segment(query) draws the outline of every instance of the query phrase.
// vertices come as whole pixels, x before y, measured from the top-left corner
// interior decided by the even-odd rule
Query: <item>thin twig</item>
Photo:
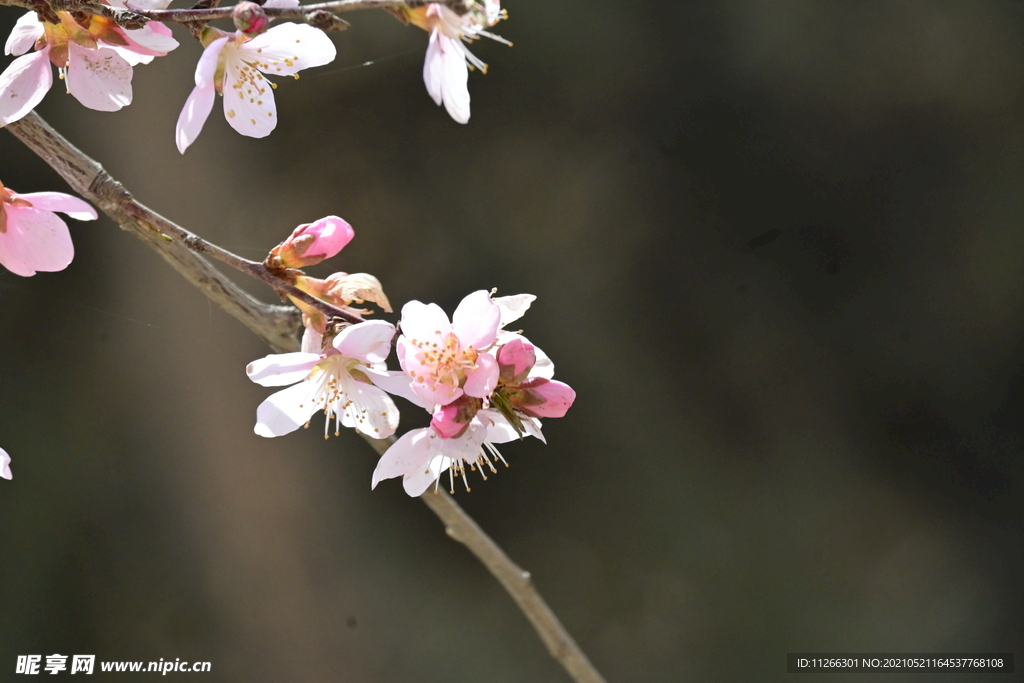
[[[293,308],[265,304],[253,298],[215,269],[194,251],[208,254],[263,279],[258,273],[263,266],[236,256],[208,242],[157,214],[138,202],[95,161],[76,148],[33,112],[6,128],[60,174],[74,190],[99,207],[125,230],[152,247],[189,281],[278,352],[295,351],[299,346],[295,333],[299,325],[298,312]],[[422,500],[443,522],[449,536],[467,547],[505,588],[531,623],[551,654],[577,683],[605,683],[603,679],[532,584],[530,574],[514,563],[504,552],[445,491],[421,495]],[[384,440],[366,439],[381,456],[394,441],[392,437]],[[275,282],[267,281],[279,291],[283,282],[270,276]]]

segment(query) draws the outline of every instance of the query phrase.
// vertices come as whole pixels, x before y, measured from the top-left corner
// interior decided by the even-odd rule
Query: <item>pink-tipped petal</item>
[[[6,248],[16,261],[35,271],[53,272],[62,270],[68,266],[73,258],[74,250],[69,231],[65,223],[54,213],[33,208],[10,206],[6,208],[7,215]]]
[[[342,355],[369,363],[383,363],[390,353],[392,340],[395,334],[395,327],[386,321],[374,320],[361,323],[347,327],[338,334],[334,341],[334,346]]]
[[[476,361],[476,368],[466,372],[466,381],[463,389],[466,395],[478,398],[487,398],[497,386],[499,375],[499,364],[489,353],[480,353]]]
[[[330,38],[322,31],[307,24],[286,23],[275,27],[244,44],[241,49],[245,59],[254,63],[263,72],[270,75],[293,75],[303,69],[325,65],[334,60],[336,56],[336,49]]]
[[[52,85],[52,71],[49,59],[49,48],[16,58],[0,76],[0,126],[5,126],[22,118],[38,105]]]
[[[123,30],[128,40],[128,48],[141,55],[162,56],[175,49],[180,44],[170,34],[162,31],[154,30],[157,26],[163,26],[156,22],[151,22],[143,28],[134,30]]]
[[[267,438],[281,436],[292,432],[305,425],[320,406],[317,402],[311,399],[307,383],[303,382],[273,394],[261,403],[257,410],[257,420],[254,430],[256,434]]]
[[[18,194],[19,198],[29,201],[34,208],[54,212],[61,212],[77,220],[95,220],[98,216],[97,212],[90,204],[79,198],[59,192],[35,192],[37,193]]]
[[[21,16],[15,24],[5,46],[5,54],[20,56],[32,48],[36,41],[44,32],[44,24],[38,20],[36,12],[30,11],[26,14]]]
[[[249,379],[262,386],[284,386],[294,384],[305,379],[321,359],[321,355],[314,353],[293,352],[281,354],[272,354],[248,364],[246,372]]]
[[[489,293],[483,290],[479,290],[470,294],[464,298],[454,313],[452,323],[452,330],[459,339],[463,350],[471,346],[478,350],[485,349],[491,346],[495,341],[501,315],[499,307],[491,301]]]
[[[410,474],[426,468],[432,456],[432,450],[429,438],[429,428],[412,430],[401,437],[388,449],[378,462],[372,476],[371,488],[375,488],[380,481]]]
[[[0,448],[0,477],[8,480],[12,480],[12,473],[10,467],[11,459],[8,454],[4,449]]]

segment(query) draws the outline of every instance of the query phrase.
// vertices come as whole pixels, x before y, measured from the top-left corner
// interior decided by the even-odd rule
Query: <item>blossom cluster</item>
[[[407,494],[417,497],[448,472],[451,491],[458,476],[469,491],[468,472],[477,470],[485,480],[498,461],[508,466],[495,445],[530,436],[544,439],[539,418],[562,417],[573,403],[576,393],[567,385],[553,379],[554,366],[550,358],[519,333],[504,329],[523,315],[536,297],[526,294],[496,298],[483,289],[465,297],[450,318],[438,305],[412,301],[402,307],[399,329],[385,321],[373,320],[339,325],[304,309],[305,330],[301,352],[269,355],[246,366],[249,379],[264,386],[288,386],[267,398],[257,409],[256,434],[267,437],[283,436],[308,425],[315,412],[325,413],[325,438],[333,422],[336,435],[343,425],[378,440],[392,436],[397,430],[400,414],[391,396],[398,396],[429,412],[430,426],[408,431],[385,452],[372,475],[372,488],[385,479],[401,477]],[[336,254],[353,235],[350,226],[339,229],[337,216],[299,227],[267,257],[267,267],[294,271],[293,264]],[[389,310],[378,280],[370,275],[337,273],[324,281],[291,274],[299,288],[348,312],[365,298]],[[401,370],[386,369],[393,343]],[[345,286],[352,283],[372,283],[361,289]],[[334,282],[329,288],[317,283]]]
[[[50,11],[45,17],[32,10],[19,19],[5,44],[5,54],[16,56],[0,76],[0,127],[21,119],[40,103],[53,84],[52,63],[68,92],[89,109],[114,112],[131,103],[133,67],[169,53],[179,45],[166,25],[152,20],[139,29],[124,29],[109,17],[84,12]],[[297,76],[301,70],[331,63],[337,54],[333,42],[321,29],[305,24],[286,23],[270,28],[263,8],[299,7],[298,0],[267,0],[262,6],[247,1],[236,6],[234,33],[207,26],[199,34],[204,50],[194,73],[195,86],[179,115],[174,138],[181,154],[197,139],[218,95],[222,95],[224,115],[230,126],[243,135],[256,138],[268,136],[278,124],[274,91],[278,86],[266,76]],[[474,68],[486,73],[486,65],[463,45],[483,36],[511,44],[486,30],[505,16],[497,0],[480,0],[461,16],[439,3],[394,11],[404,20],[430,33],[423,74],[428,93],[438,105],[443,104],[455,122],[466,123],[471,115],[467,71]],[[171,0],[102,0],[103,4],[120,9],[164,10]]]

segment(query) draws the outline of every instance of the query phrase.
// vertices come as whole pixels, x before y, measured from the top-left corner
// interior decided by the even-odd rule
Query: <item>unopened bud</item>
[[[431,426],[438,435],[446,439],[456,438],[464,434],[471,421],[481,407],[481,403],[479,399],[463,396],[453,402],[436,410],[432,415]]]
[[[354,231],[350,224],[336,216],[328,216],[313,223],[298,226],[286,240],[272,250],[267,260],[267,266],[277,268],[299,268],[315,265],[335,255],[350,242],[354,235]]]
[[[236,28],[249,36],[259,35],[267,30],[269,21],[262,7],[254,2],[244,1],[237,4],[234,8],[232,16]]]
[[[505,384],[514,384],[525,379],[528,373],[536,363],[536,354],[533,346],[519,338],[516,338],[499,348],[497,358],[500,369],[500,380]]]

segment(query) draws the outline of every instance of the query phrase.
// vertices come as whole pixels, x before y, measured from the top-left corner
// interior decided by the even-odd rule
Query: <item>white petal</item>
[[[479,290],[468,295],[461,301],[452,318],[452,330],[458,338],[463,349],[472,346],[479,350],[488,348],[494,343],[500,320],[500,309],[491,301],[488,291]]]
[[[356,429],[372,438],[381,439],[391,436],[397,428],[399,420],[399,411],[389,396],[381,388],[349,378],[341,378],[340,384],[349,402],[342,414],[342,424],[347,427]]]
[[[460,40],[439,33],[438,42],[443,54],[441,73],[441,89],[444,106],[452,119],[459,123],[467,123],[470,117],[470,96],[468,90],[468,68],[464,49]]]
[[[403,487],[407,494],[413,497],[419,497],[438,480],[441,473],[449,469],[452,463],[450,458],[438,455],[432,458],[425,467],[412,473],[403,479]]]
[[[12,473],[10,467],[11,458],[4,449],[0,448],[0,477],[8,480],[12,480]]]
[[[504,327],[508,324],[517,320],[523,316],[536,298],[535,294],[523,294],[494,298],[493,301],[499,308],[501,312],[500,326]]]
[[[423,77],[425,85],[429,95],[439,107],[442,103],[442,67],[443,54],[438,42],[438,32],[435,28],[430,37],[424,63]]]
[[[305,326],[301,341],[301,352],[320,354],[323,349],[323,335],[310,326]]]
[[[262,6],[265,8],[294,8],[299,6],[299,0],[267,0]]]
[[[29,201],[34,208],[54,212],[62,212],[78,220],[95,220],[98,216],[96,210],[89,204],[83,200],[73,196],[57,192],[37,192],[37,193],[18,194],[19,198]]]
[[[124,32],[129,38],[140,46],[149,50],[165,54],[175,49],[180,44],[173,37],[153,30],[151,26],[147,25],[146,27],[134,30],[125,30]]]
[[[369,363],[380,363],[386,360],[391,350],[391,342],[395,334],[395,327],[386,321],[378,320],[372,320],[347,327],[338,334],[334,341],[334,348],[347,358],[352,358]]]
[[[113,50],[109,48],[87,49],[72,41],[68,43],[70,64],[67,71],[67,85],[69,92],[85,106],[92,109],[102,111],[116,111],[131,103],[132,97],[131,79],[133,74],[131,65]]]
[[[5,54],[12,55],[21,55],[33,47],[36,41],[44,32],[44,26],[33,10],[18,19],[5,45]]]
[[[257,408],[257,420],[254,431],[258,436],[273,437],[285,435],[306,424],[319,407],[317,402],[310,396],[310,388],[306,382],[300,383],[271,395]]]
[[[263,386],[282,386],[294,384],[307,378],[312,370],[321,361],[321,355],[312,353],[294,352],[293,353],[273,354],[252,362],[245,369],[250,380]]]
[[[371,488],[375,488],[380,481],[400,476],[404,477],[426,468],[429,461],[433,454],[429,437],[430,428],[412,430],[401,437],[386,451],[379,461],[373,473],[372,478]]]
[[[424,304],[415,300],[407,303],[402,307],[401,327],[403,335],[411,339],[423,342],[438,342],[450,332],[451,326],[447,315],[437,304]]]
[[[22,56],[14,60],[0,76],[0,126],[4,126],[20,119],[30,112],[42,99],[52,84],[52,72],[49,59],[49,49]]]
[[[433,411],[433,406],[425,404],[411,389],[411,378],[402,371],[380,371],[367,368],[362,368],[364,372],[374,384],[391,394],[405,399],[417,406],[423,408],[429,412]]]
[[[334,60],[336,55],[336,49],[330,38],[322,31],[307,24],[286,23],[275,27],[245,43],[240,49],[247,61],[257,63],[260,70],[271,75],[293,75],[304,69],[324,65]]]
[[[225,73],[222,91],[225,116],[230,126],[243,135],[256,138],[266,137],[275,129],[277,118],[276,106],[271,84],[261,73],[237,56],[237,50],[225,60]]]
[[[223,36],[210,43],[205,49],[198,62],[194,76],[194,82],[198,86],[214,85],[214,79],[220,56],[231,36]]]

